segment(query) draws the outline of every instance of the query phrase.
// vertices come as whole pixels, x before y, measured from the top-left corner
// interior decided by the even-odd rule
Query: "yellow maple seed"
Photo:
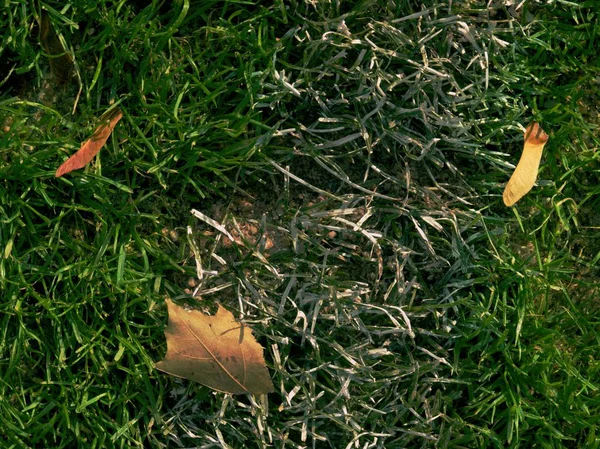
[[[503,193],[503,201],[506,206],[512,206],[520,199],[531,190],[534,185],[537,178],[538,171],[544,146],[548,140],[548,136],[537,122],[533,122],[525,129],[525,141],[522,155]]]

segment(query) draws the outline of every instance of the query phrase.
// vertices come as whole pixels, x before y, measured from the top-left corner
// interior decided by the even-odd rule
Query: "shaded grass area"
[[[597,7],[593,4],[460,5],[375,2],[261,4],[181,1],[170,4],[155,2],[44,4],[34,9],[23,1],[8,6],[2,19],[3,88],[0,100],[0,215],[1,261],[0,432],[8,447],[575,447],[598,447],[598,254],[597,67]],[[263,346],[277,392],[266,398],[225,395],[158,373],[152,364],[163,355],[166,296],[209,310],[219,301],[252,326]],[[534,118],[552,135],[536,187],[514,210],[503,208],[499,197],[522,142],[522,126]],[[95,119],[116,100],[125,116],[94,165],[57,181],[53,171],[93,131]],[[77,64],[76,75],[66,87],[57,86],[37,39],[39,7],[45,8]],[[192,207],[222,224],[239,240],[234,245],[207,221],[189,215]]]

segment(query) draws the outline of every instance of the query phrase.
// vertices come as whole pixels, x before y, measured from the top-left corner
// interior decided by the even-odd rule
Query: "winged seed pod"
[[[525,129],[525,139],[523,152],[519,161],[503,193],[503,201],[506,206],[512,206],[520,199],[531,190],[535,183],[544,146],[548,140],[548,136],[537,122],[533,122]]]

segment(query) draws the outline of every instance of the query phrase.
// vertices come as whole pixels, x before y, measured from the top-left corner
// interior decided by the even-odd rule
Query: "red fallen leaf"
[[[101,123],[96,129],[93,135],[81,145],[80,149],[61,165],[56,172],[55,177],[59,177],[74,170],[82,168],[90,162],[106,142],[116,125],[122,117],[122,112],[118,109],[114,109],[104,114],[101,118]]]

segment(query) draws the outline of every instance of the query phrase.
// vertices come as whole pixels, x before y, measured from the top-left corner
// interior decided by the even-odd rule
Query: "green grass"
[[[117,448],[152,447],[599,448],[600,288],[598,92],[598,6],[593,2],[524,3],[520,8],[487,2],[418,3],[407,1],[290,2],[190,1],[164,2],[29,2],[15,0],[0,10],[0,447]],[[210,311],[220,302],[250,325],[263,347],[276,392],[267,397],[229,396],[157,371],[153,363],[165,356],[166,297]],[[550,135],[536,187],[511,210],[502,205],[501,192],[522,147],[522,125],[537,119]],[[117,101],[125,115],[97,159],[86,168],[56,180],[54,170],[93,132],[97,117]],[[45,9],[74,58],[76,76],[65,87],[53,82],[49,60],[38,41],[40,8]],[[194,208],[241,239],[234,245],[209,221],[190,214]]]

